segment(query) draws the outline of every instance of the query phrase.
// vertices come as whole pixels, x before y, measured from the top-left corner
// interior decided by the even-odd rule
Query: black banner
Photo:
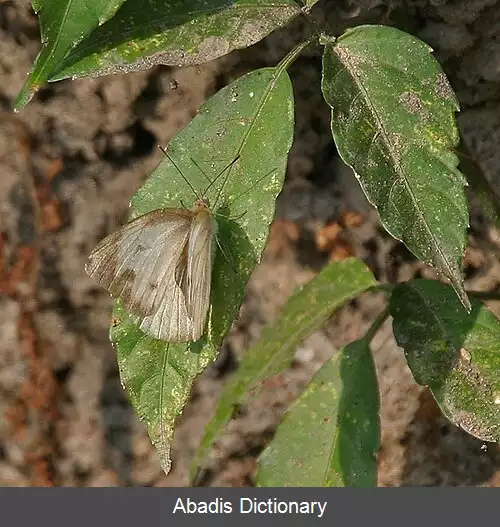
[[[451,525],[455,527],[481,523],[496,525],[498,516],[498,492],[493,489],[469,488],[451,489],[414,487],[410,488],[348,489],[302,488],[275,489],[185,488],[45,489],[0,489],[0,506],[1,524],[6,526],[95,527],[102,525],[123,527],[172,526],[178,525],[198,527],[202,526],[233,527],[256,526],[301,526],[318,525],[346,527],[359,526],[368,527],[381,524],[385,527]]]

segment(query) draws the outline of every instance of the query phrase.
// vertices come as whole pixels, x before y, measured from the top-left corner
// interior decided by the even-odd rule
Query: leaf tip
[[[171,469],[171,467],[172,463],[169,455],[164,455],[160,454],[160,463],[161,467],[165,473],[167,475],[168,475]]]
[[[38,89],[38,87],[34,86],[30,86],[29,78],[28,79],[17,96],[14,104],[13,111],[17,113],[25,107],[31,100]]]

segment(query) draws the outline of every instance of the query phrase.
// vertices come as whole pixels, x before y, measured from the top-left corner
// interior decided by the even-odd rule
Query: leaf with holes
[[[458,157],[453,153],[459,139],[454,113],[459,109],[456,98],[440,66],[430,53],[431,48],[417,38],[393,28],[381,26],[361,26],[348,31],[335,42],[327,41],[324,50],[322,88],[325,100],[332,108],[332,132],[341,157],[352,168],[370,202],[376,206],[385,229],[395,238],[402,241],[421,260],[434,266],[449,279],[466,309],[470,309],[470,302],[464,289],[461,268],[468,224],[468,209],[464,189],[467,181],[458,169]]]
[[[103,75],[149,68],[157,64],[180,66],[199,64],[227,54],[233,50],[247,47],[257,42],[301,13],[301,6],[294,0],[280,0],[271,3],[266,0],[212,0],[208,3],[204,0],[151,0],[147,2],[133,1],[126,2],[114,18],[98,29],[69,53],[52,79],[57,80],[68,76]]]
[[[206,335],[199,342],[174,344],[155,340],[145,335],[117,304],[110,338],[116,345],[121,375],[136,410],[145,421],[151,439],[158,451],[165,471],[170,469],[170,448],[175,420],[186,403],[193,380],[217,355],[223,339],[238,311],[248,279],[265,245],[269,226],[274,214],[275,199],[283,184],[289,150],[293,141],[294,109],[292,88],[285,63],[277,67],[257,70],[237,80],[217,93],[201,108],[199,114],[168,144],[168,154],[132,200],[132,216],[138,216],[150,211],[167,207],[190,206],[199,194],[210,198],[213,214],[218,226],[217,235],[218,242],[212,273],[211,296]]]
[[[398,344],[403,348],[411,370],[417,382],[430,388],[440,407],[448,419],[474,436],[487,441],[500,442],[500,322],[486,307],[476,300],[472,301],[472,310],[469,314],[464,311],[450,287],[437,281],[418,279],[399,285],[395,288],[390,301],[390,311],[393,318],[393,331]]]

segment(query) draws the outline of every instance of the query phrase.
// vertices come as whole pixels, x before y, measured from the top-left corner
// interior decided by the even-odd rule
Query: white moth
[[[212,264],[212,247],[216,229],[216,223],[208,209],[208,200],[201,198],[196,201],[192,211],[179,208],[170,208],[155,210],[138,217],[104,239],[90,255],[86,268],[87,273],[109,292],[114,297],[120,297],[127,312],[141,319],[140,329],[154,338],[172,342],[198,341],[203,334],[209,306]]]
[[[171,342],[199,341],[204,332],[210,301],[212,266],[217,228],[217,224],[209,209],[209,200],[198,196],[193,209],[175,208],[158,209],[138,217],[104,239],[92,252],[86,266],[86,272],[114,297],[120,297],[127,312],[140,319],[140,329],[154,338]],[[210,182],[203,195],[212,187],[222,174],[227,173],[216,197],[214,208],[229,177],[231,166],[240,158],[239,154],[215,179]],[[182,173],[172,158],[164,151],[168,158],[184,179],[195,195],[196,191]],[[256,185],[276,170],[272,170],[257,180]],[[248,189],[234,199],[233,203],[252,189]]]
[[[140,329],[154,338],[172,342],[198,341],[204,332],[210,300],[213,248],[213,240],[216,234],[217,224],[210,211],[208,199],[199,196],[191,211],[180,208],[168,208],[155,210],[138,217],[104,239],[92,252],[86,266],[86,272],[114,297],[120,297],[127,312],[141,320]],[[206,192],[224,172],[230,168],[239,157],[238,155],[207,187]],[[183,177],[182,173],[170,156],[164,151],[171,162]],[[195,188],[184,178],[195,195]]]

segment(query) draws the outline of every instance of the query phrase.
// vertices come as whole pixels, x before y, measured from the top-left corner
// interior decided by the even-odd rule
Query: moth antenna
[[[199,195],[193,186],[189,181],[184,175],[178,166],[173,159],[168,153],[165,148],[159,145],[159,147],[165,155],[173,165],[182,177],[192,191],[194,195],[195,195],[197,199],[201,199]]]
[[[226,170],[232,166],[241,156],[238,154],[235,159],[219,172],[219,174],[212,181],[210,178],[196,161],[193,157],[190,158],[194,165],[198,168],[205,178],[209,181],[209,185],[208,186],[203,193],[204,197],[210,188]]]
[[[216,198],[213,205],[213,209],[214,211],[219,200],[222,193],[222,191],[226,184],[228,180],[230,173],[230,169],[242,155],[238,154],[219,174],[212,182],[207,188],[205,192],[207,192],[209,189],[217,180],[223,173],[227,171],[227,175],[218,191]]]
[[[207,180],[210,183],[208,184],[212,184],[212,180],[209,177],[201,167],[192,156],[190,158],[193,163],[203,175]],[[206,191],[205,192],[206,194]]]
[[[210,178],[202,168],[193,157],[189,157],[193,163],[199,170],[207,180],[209,182],[209,186],[205,189],[204,193],[204,196],[209,189],[225,171],[233,165],[241,156],[239,154],[236,158],[223,169],[222,169],[216,177],[212,181]]]

